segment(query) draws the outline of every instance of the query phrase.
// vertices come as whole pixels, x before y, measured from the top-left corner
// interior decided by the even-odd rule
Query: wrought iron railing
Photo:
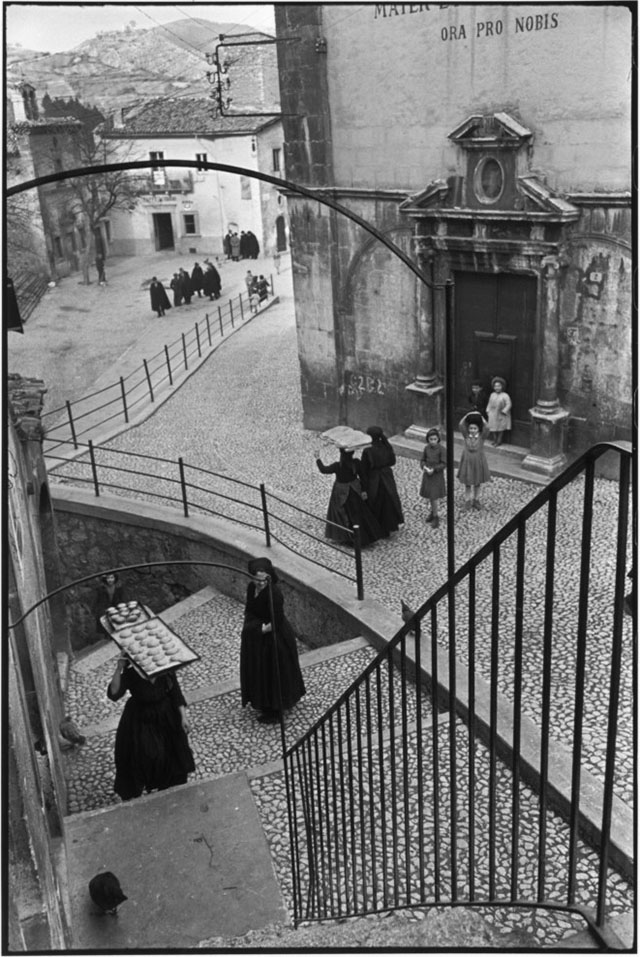
[[[186,376],[194,362],[205,356],[231,331],[251,316],[255,310],[247,294],[239,293],[205,315],[204,321],[195,322],[193,329],[182,334],[149,358],[143,358],[139,367],[105,387],[43,414],[42,422],[46,431],[45,448],[49,454],[68,449],[70,440],[75,451],[81,447],[80,439],[91,437],[95,442],[99,429],[120,424],[127,425],[141,408],[155,403],[160,395]],[[270,281],[270,294],[273,295],[273,280]]]
[[[629,790],[629,756],[633,751],[633,676],[635,664],[631,619],[624,615],[625,584],[630,562],[629,509],[631,451],[623,443],[595,446],[557,477],[437,590],[323,717],[284,754],[292,860],[294,918],[296,923],[436,904],[563,910],[579,916],[603,938],[612,866],[633,871],[633,826],[625,848],[618,826],[635,797]],[[595,463],[605,451],[620,458],[619,482],[594,483]],[[615,496],[616,523],[604,518],[597,496]],[[616,558],[605,564],[597,560],[606,541]],[[576,493],[583,499],[580,515],[575,512]]]
[[[67,443],[81,453],[71,461],[55,450],[66,443],[60,442],[43,454],[51,480],[91,488],[97,498],[104,492],[137,497],[178,509],[188,518],[192,512],[220,518],[264,534],[267,548],[275,541],[289,550],[355,584],[358,599],[364,599],[362,554],[359,528],[348,529],[300,507],[271,491],[262,483],[256,485],[187,463],[182,457],[172,460],[150,455],[130,452],[91,442],[81,442]],[[328,524],[348,536],[349,548],[341,547],[323,536]],[[309,553],[309,542],[315,545],[316,558]]]

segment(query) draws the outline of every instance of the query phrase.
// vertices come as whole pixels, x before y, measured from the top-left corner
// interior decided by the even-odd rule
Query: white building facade
[[[186,254],[223,256],[223,237],[230,231],[251,230],[257,237],[264,255],[275,252],[279,237],[287,236],[286,201],[275,186],[239,173],[192,168],[160,167],[136,173],[144,190],[139,203],[131,212],[114,212],[105,230],[110,254],[131,256],[166,250]],[[278,118],[212,117],[211,101],[206,100],[164,100],[150,103],[127,114],[121,123],[102,132],[105,140],[121,143],[121,155],[129,161],[176,160],[205,164],[213,162],[276,176],[282,175],[282,129]]]

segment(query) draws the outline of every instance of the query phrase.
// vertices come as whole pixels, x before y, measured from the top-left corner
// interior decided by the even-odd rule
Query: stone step
[[[525,481],[535,485],[546,486],[551,479],[545,475],[530,471],[522,466],[522,462],[529,453],[528,449],[519,446],[503,443],[498,449],[486,443],[484,449],[490,470],[493,475]],[[405,433],[400,433],[391,437],[390,441],[397,455],[412,458],[419,459],[424,449],[424,442],[421,438],[409,436]],[[463,439],[459,436],[454,436],[454,463],[458,465],[463,447]]]

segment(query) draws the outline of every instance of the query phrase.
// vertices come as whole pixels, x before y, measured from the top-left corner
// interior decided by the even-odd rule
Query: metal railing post
[[[241,292],[238,296],[239,303],[241,316],[241,321],[244,321],[244,315],[242,299],[242,295]]]
[[[188,504],[187,489],[185,475],[184,462],[182,457],[178,457],[178,461],[180,474],[180,480],[183,503],[184,516],[187,517],[189,516]]]
[[[267,547],[271,546],[268,510],[267,503],[267,496],[264,483],[260,483],[260,491],[261,497],[266,543]]]
[[[154,400],[154,396],[151,378],[148,367],[147,359],[143,359],[143,363],[148,383],[151,401],[153,404]]]
[[[230,299],[228,303],[229,307],[231,324],[232,328],[234,328],[234,318],[232,301]]]
[[[123,377],[120,377],[120,383],[123,403],[124,415],[126,424],[129,422],[128,412],[126,400],[126,391]]]
[[[188,370],[188,361],[186,341],[185,335],[183,332],[181,335],[182,340],[184,360],[185,370]]]
[[[76,436],[75,428],[71,411],[71,405],[69,399],[66,402],[67,411],[74,448],[78,449],[77,437]]]
[[[88,439],[88,444],[91,466],[95,492],[96,497],[99,497],[99,485],[97,473],[97,469],[95,460],[93,443],[91,439]]]
[[[166,344],[164,348],[166,359],[167,366],[170,385],[174,384],[173,383],[172,373],[168,347]]]
[[[196,322],[195,327],[196,339],[198,352],[198,356],[201,357],[202,355],[200,339],[198,322],[197,324]]]
[[[272,298],[274,294],[274,289],[273,276],[274,275],[270,274],[270,288]]]
[[[359,525],[354,525],[353,529],[354,539],[354,551],[356,571],[357,593],[358,600],[364,600],[363,570],[362,569],[362,557],[361,534]]]
[[[218,306],[218,316],[221,336],[224,336],[224,331],[222,315],[221,308],[222,307]]]
[[[207,332],[209,345],[210,347],[212,344],[211,330],[210,325],[209,318],[208,314],[205,314],[205,319],[207,328]]]

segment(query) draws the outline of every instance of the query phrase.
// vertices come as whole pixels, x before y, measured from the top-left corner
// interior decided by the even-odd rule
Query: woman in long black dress
[[[347,530],[359,525],[361,545],[364,547],[389,534],[381,525],[363,498],[363,491],[358,468],[359,464],[354,458],[354,451],[341,446],[339,461],[328,465],[323,464],[319,456],[319,451],[315,453],[317,467],[322,474],[335,474],[335,479],[328,505],[325,536],[335,542],[353,545],[353,535]]]
[[[383,528],[389,533],[397,531],[404,523],[403,512],[393,473],[393,467],[396,463],[396,456],[392,446],[380,426],[372,426],[366,429],[372,440],[371,446],[364,448],[361,456],[360,471],[363,490],[367,496],[367,503]]]
[[[261,712],[257,719],[262,723],[274,723],[280,719],[281,710],[292,708],[306,692],[298,657],[295,634],[291,625],[284,613],[284,599],[278,585],[278,577],[269,558],[252,559],[248,565],[249,572],[253,577],[247,588],[244,623],[241,636],[240,675],[242,707],[248,703]],[[271,601],[269,595],[269,578],[271,582]]]
[[[126,703],[116,732],[115,749],[116,776],[113,789],[124,801],[139,796],[145,791],[160,790],[186,783],[188,774],[195,770],[194,758],[188,740],[189,726],[186,703],[175,673],[167,672],[150,679],[142,677],[124,654],[118,660],[115,671],[107,690],[109,699],[117,702],[128,690],[130,695]]]

